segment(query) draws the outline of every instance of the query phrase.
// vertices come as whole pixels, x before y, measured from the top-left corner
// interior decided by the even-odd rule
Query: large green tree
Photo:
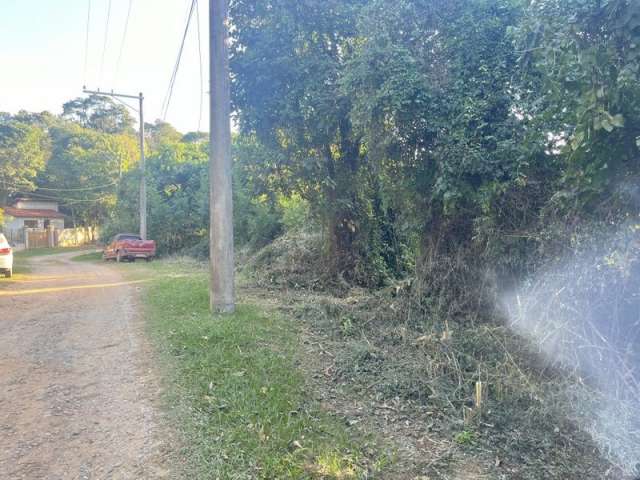
[[[343,89],[354,97],[351,115],[354,124],[364,139],[370,160],[376,166],[387,200],[398,214],[399,223],[420,234],[422,258],[431,262],[439,256],[449,257],[465,249],[472,255],[467,264],[478,261],[492,249],[493,258],[502,261],[514,257],[494,250],[509,246],[506,238],[522,238],[519,233],[537,218],[510,207],[510,203],[524,199],[530,212],[540,208],[541,181],[553,172],[547,171],[550,163],[544,154],[546,137],[530,133],[530,120],[524,113],[523,95],[516,76],[518,55],[510,34],[523,15],[522,2],[511,0],[406,0],[400,1],[374,0],[361,13],[359,27],[361,40],[343,78]]]
[[[36,195],[42,198],[57,200],[72,219],[73,223],[94,226],[99,224],[108,216],[116,201],[116,193],[122,175],[134,166],[139,156],[136,138],[125,134],[109,134],[84,128],[74,123],[62,122],[49,130],[52,146],[51,157],[38,180],[39,189]]]
[[[545,132],[553,136],[555,154],[562,162],[562,179],[553,205],[571,216],[611,215],[620,207],[622,213],[628,212],[628,205],[637,211],[638,204],[626,198],[635,190],[640,172],[640,24],[640,3],[632,0],[585,1],[577,0],[541,0],[529,5],[526,16],[515,31],[521,57],[522,83],[537,83],[541,86],[532,95],[540,133]]]
[[[92,95],[85,97],[79,97],[64,104],[62,118],[75,122],[83,127],[113,134],[132,133],[133,129],[133,119],[125,105],[120,104],[108,97],[97,95]]]
[[[4,121],[0,122],[0,205],[6,205],[11,194],[30,192],[36,188],[34,181],[39,172],[44,168],[48,150],[48,142],[44,131],[38,127],[17,121],[8,116]]]
[[[282,191],[299,193],[315,206],[315,212],[323,218],[327,232],[327,265],[336,273],[360,282],[376,277],[374,270],[380,272],[380,238],[377,232],[374,203],[376,185],[369,169],[361,138],[353,128],[350,115],[352,95],[341,87],[344,70],[358,40],[356,25],[357,14],[365,1],[330,0],[325,2],[290,0],[272,0],[264,2],[234,1],[230,7],[234,25],[232,49],[233,96],[241,127],[245,134],[255,134],[259,142],[272,151],[264,175],[278,177]]]
[[[149,236],[158,242],[160,252],[174,252],[194,246],[208,237],[208,163],[207,144],[189,143],[175,140],[175,136],[170,129],[165,129],[169,135],[157,137],[157,148],[150,152],[147,162],[147,180]],[[133,170],[126,173],[118,190],[118,198],[107,223],[105,232],[107,236],[124,231],[138,231],[139,181],[139,170]]]

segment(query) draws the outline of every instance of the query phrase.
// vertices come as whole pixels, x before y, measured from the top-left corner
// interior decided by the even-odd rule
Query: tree
[[[0,123],[0,205],[6,205],[10,195],[17,193],[33,191],[36,187],[34,180],[40,171],[44,168],[47,157],[47,139],[42,129],[10,119]]]
[[[145,134],[147,147],[152,150],[156,150],[166,143],[174,143],[179,141],[183,137],[181,133],[176,130],[172,125],[167,122],[157,119],[154,124],[146,123],[145,126]]]
[[[637,202],[628,195],[637,183],[640,170],[638,159],[640,153],[640,3],[627,0],[612,0],[604,2],[569,0],[543,0],[530,5],[522,22],[514,32],[520,51],[525,80],[539,83],[541,87],[533,94],[541,134],[551,134],[554,140],[556,156],[562,161],[562,179],[554,206],[564,210],[567,215],[612,215],[620,206],[622,214],[637,210]],[[617,197],[623,202],[611,201]]]
[[[74,223],[95,226],[108,216],[116,201],[116,193],[121,177],[132,168],[139,156],[136,139],[130,135],[120,134],[108,134],[83,128],[76,124],[66,123],[51,128],[52,154],[47,166],[38,179],[38,186],[41,190],[38,195],[60,202],[63,209],[70,214]]]
[[[87,97],[79,97],[64,104],[62,118],[75,122],[83,127],[100,131],[106,133],[118,134],[127,133],[132,133],[134,121],[126,107],[115,102],[112,98],[99,95],[91,95]]]
[[[204,132],[188,132],[183,136],[181,141],[188,143],[197,143],[208,142],[209,138],[208,133]]]
[[[234,74],[234,102],[243,132],[256,135],[259,142],[272,152],[272,173],[279,177],[282,190],[288,192],[296,191],[315,206],[315,212],[324,219],[328,234],[327,265],[336,274],[343,273],[346,278],[361,283],[378,283],[385,272],[383,266],[377,275],[368,268],[380,266],[379,238],[372,212],[375,183],[368,168],[360,137],[353,130],[350,117],[351,95],[340,87],[345,66],[357,43],[356,16],[364,1],[331,0],[326,2],[279,0],[265,2],[233,1],[231,14],[234,24],[231,67]]]
[[[174,252],[197,245],[207,237],[208,219],[208,178],[207,163],[208,157],[206,144],[190,144],[182,142],[169,142],[166,138],[158,148],[150,154],[147,160],[148,206],[149,235],[157,241],[161,252]],[[137,213],[139,172],[135,170],[127,171],[119,188],[117,202],[108,220],[105,233],[108,236],[122,231],[133,230]]]
[[[477,248],[472,257],[476,262],[489,246],[504,245],[505,234],[516,232],[533,219],[527,216],[518,217],[503,203],[505,199],[530,198],[532,211],[541,208],[536,198],[540,177],[545,178],[550,160],[544,157],[545,137],[529,134],[530,121],[524,114],[521,86],[515,80],[518,56],[509,31],[518,24],[523,13],[521,2],[511,0],[491,1],[409,0],[398,2],[379,0],[371,3],[361,14],[359,26],[362,38],[343,78],[343,88],[353,96],[352,121],[364,139],[369,158],[377,167],[387,201],[398,214],[398,222],[421,234],[422,256],[434,258],[464,249]]]

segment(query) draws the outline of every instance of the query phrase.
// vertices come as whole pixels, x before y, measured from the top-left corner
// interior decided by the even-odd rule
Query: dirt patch
[[[152,351],[143,334],[143,321],[136,314],[137,291],[141,285],[128,284],[114,267],[69,261],[72,253],[31,259],[33,273],[14,283],[6,283],[0,291],[0,478],[15,479],[154,479],[171,478],[167,459],[169,448],[157,405],[159,387],[152,368]]]

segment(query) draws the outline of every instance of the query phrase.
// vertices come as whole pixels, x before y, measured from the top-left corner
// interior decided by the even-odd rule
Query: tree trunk
[[[327,205],[328,257],[328,263],[331,275],[335,277],[341,277],[344,272],[346,278],[353,277],[354,261],[355,255],[353,249],[354,240],[358,233],[357,226],[357,220],[354,216],[353,207],[354,203],[354,192],[357,188],[355,175],[357,160],[342,158],[339,165],[332,156],[328,146],[325,151],[325,156],[329,181],[324,193]]]

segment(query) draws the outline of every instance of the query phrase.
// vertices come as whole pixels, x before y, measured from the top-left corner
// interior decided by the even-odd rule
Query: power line
[[[174,66],[170,80],[168,89],[164,99],[162,108],[163,114],[163,119],[166,120],[166,118],[170,104],[181,59],[186,39],[196,0],[192,0],[187,14],[185,30],[182,38],[176,62]]]
[[[39,199],[57,201],[69,205],[69,204],[84,203],[97,203],[108,199],[110,197],[105,196],[89,199],[82,199],[61,197],[57,197],[44,195],[31,192],[23,192],[19,191],[18,193],[26,196],[35,197]]]
[[[179,68],[184,47],[188,33],[190,24],[197,0],[192,0],[187,18],[184,32],[176,61],[170,81],[168,90],[163,103],[163,120],[165,120],[168,112]]]
[[[56,188],[42,187],[36,186],[36,190],[39,190],[55,192],[79,192],[86,191],[99,190],[109,188],[118,185],[118,182],[113,182],[109,184],[79,188]],[[11,186],[15,188],[22,188],[31,185],[23,184],[5,184]]]
[[[199,65],[200,75],[200,92],[199,113],[198,126],[197,131],[200,132],[203,113],[204,91],[204,85],[203,62],[202,55],[201,36],[200,23],[199,4],[198,0],[196,0],[196,14],[197,26],[198,48]]]
[[[54,188],[38,187],[37,189],[39,190],[55,192],[81,192],[88,191],[101,190],[112,187],[118,185],[118,182],[114,182],[104,185],[94,186],[82,188],[70,188],[66,189]]]
[[[129,0],[128,8],[123,35],[115,70],[113,83],[115,86],[116,80],[118,75],[123,53],[124,48],[128,31],[129,22],[132,8],[133,0]]]
[[[110,98],[112,98],[116,101],[125,106],[129,108],[137,113],[139,113],[139,109],[133,106],[121,99],[116,96],[114,96]]]
[[[112,4],[112,0],[108,0],[108,5],[105,30],[104,40],[103,47],[101,62],[100,70],[99,83],[103,82],[102,81],[104,66],[106,50],[108,42],[109,26],[110,22],[111,8]]]
[[[84,85],[87,81],[88,59],[89,45],[90,31],[91,9],[91,0],[88,0],[88,6],[87,19],[86,28],[85,45],[84,68]]]

